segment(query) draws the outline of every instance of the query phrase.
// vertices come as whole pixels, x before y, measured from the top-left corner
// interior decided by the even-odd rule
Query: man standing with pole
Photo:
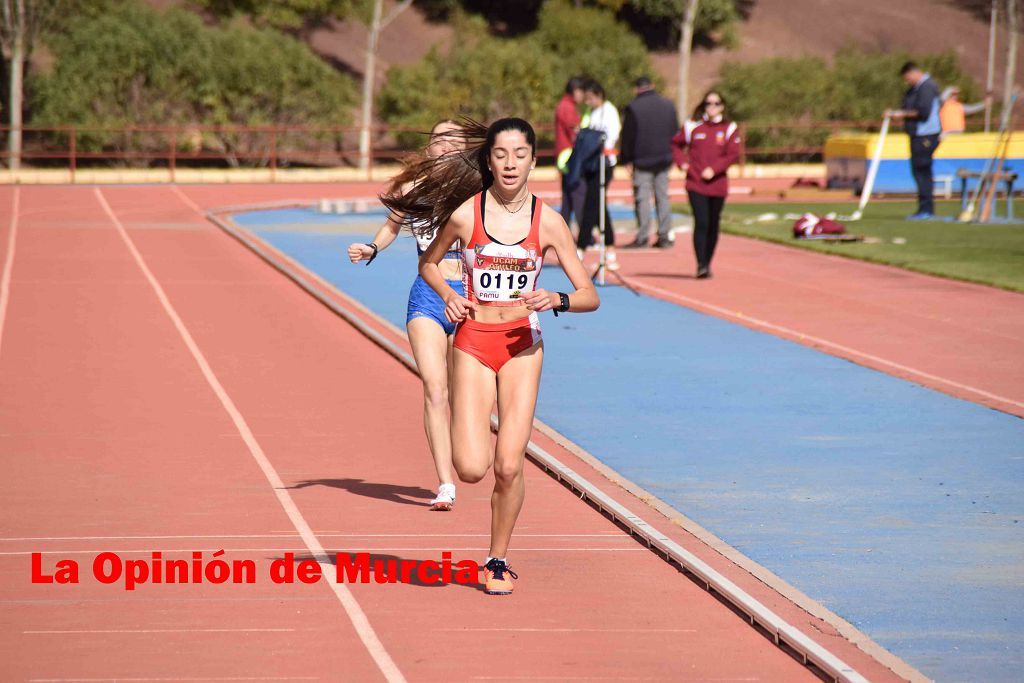
[[[918,192],[918,209],[916,213],[908,216],[907,220],[932,220],[934,216],[932,161],[941,131],[939,112],[940,106],[939,89],[935,82],[915,62],[908,62],[901,68],[901,75],[909,87],[904,96],[901,109],[887,112],[888,116],[905,121],[905,130],[910,138],[911,168]]]

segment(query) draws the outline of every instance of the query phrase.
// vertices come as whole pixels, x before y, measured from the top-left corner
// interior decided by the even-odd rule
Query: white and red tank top
[[[434,229],[433,231],[427,234],[423,234],[418,232],[413,233],[416,240],[417,252],[417,256],[422,255],[429,247],[437,236],[438,230]],[[452,247],[445,253],[444,259],[458,259],[462,256],[460,244],[457,240]]]
[[[514,244],[506,244],[493,239],[487,232],[484,222],[486,195],[486,190],[474,196],[474,227],[471,239],[463,248],[463,277],[467,299],[489,306],[512,306],[521,305],[524,294],[535,290],[537,277],[542,267],[543,257],[540,242],[539,229],[543,203],[536,196],[532,196],[530,229],[525,238]]]

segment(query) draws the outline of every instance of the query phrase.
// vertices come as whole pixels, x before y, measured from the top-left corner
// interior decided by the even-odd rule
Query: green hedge
[[[818,57],[774,58],[751,64],[725,63],[717,86],[728,103],[730,114],[736,120],[752,124],[748,130],[746,144],[748,148],[802,146],[820,147],[830,132],[824,129],[807,130],[763,127],[767,124],[833,121],[880,121],[885,108],[898,108],[906,87],[898,72],[906,61],[917,61],[943,87],[957,84],[961,89],[961,100],[969,103],[982,95],[973,80],[961,67],[954,51],[927,55],[912,55],[906,52],[883,53],[844,48],[838,52],[831,64]]]
[[[621,108],[632,98],[632,81],[640,74],[651,73],[651,63],[642,41],[608,11],[592,8],[575,8],[565,0],[549,0],[540,11],[538,30],[525,37],[508,39],[490,36],[481,18],[455,17],[455,32],[460,41],[444,50],[436,49],[416,65],[391,68],[377,101],[379,117],[391,124],[427,130],[434,121],[463,114],[486,122],[504,116],[520,116],[536,124],[552,124],[554,108],[570,75],[583,74],[600,80],[610,101]],[[419,137],[407,134],[399,137],[403,144],[416,144]],[[550,142],[550,133],[540,133],[543,144]]]
[[[192,12],[172,9],[163,13],[135,3],[124,3],[101,15],[85,17],[73,23],[50,46],[57,60],[52,71],[33,80],[31,94],[33,125],[71,125],[121,128],[133,125],[189,123],[259,125],[347,124],[359,96],[353,79],[332,69],[300,42],[271,29],[256,30],[236,22],[226,28],[209,28]],[[205,144],[238,156],[254,153],[253,145],[266,144],[235,135],[219,135],[207,140]],[[141,143],[92,133],[79,138],[79,147],[84,151]]]

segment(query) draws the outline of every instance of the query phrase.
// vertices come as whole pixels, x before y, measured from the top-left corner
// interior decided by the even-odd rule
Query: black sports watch
[[[557,318],[558,312],[565,312],[569,311],[570,303],[568,294],[562,292],[558,292],[559,297],[560,301],[559,306],[554,309],[554,312]]]
[[[372,248],[373,252],[371,256],[367,261],[365,265],[369,266],[368,265],[377,257],[379,250],[378,246],[374,243],[371,242],[368,246]]]

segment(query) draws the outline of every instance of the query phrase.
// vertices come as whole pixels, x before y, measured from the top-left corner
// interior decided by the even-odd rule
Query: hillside
[[[715,82],[720,65],[727,60],[749,62],[775,56],[814,55],[829,58],[839,48],[851,44],[884,51],[906,49],[915,52],[934,52],[952,49],[957,52],[965,69],[984,87],[987,67],[988,24],[965,11],[954,7],[942,0],[757,0],[748,19],[739,29],[740,41],[736,50],[696,51],[694,59],[694,90],[701,90]],[[996,92],[1001,93],[1007,33],[1002,30],[997,37]],[[656,55],[659,71],[670,80],[677,63],[674,55]],[[1018,50],[1017,74],[1024,77],[1024,50]]]
[[[917,52],[956,51],[966,69],[983,88],[986,74],[988,22],[950,4],[949,0],[754,0],[749,17],[738,26],[739,45],[736,49],[696,49],[691,74],[691,100],[716,81],[721,65],[727,61],[753,62],[769,57],[808,54],[828,58],[843,46],[853,45],[882,50],[904,49]],[[378,59],[378,89],[389,66],[415,63],[435,45],[442,49],[456,37],[448,24],[429,22],[415,5],[401,14],[382,34]],[[312,48],[334,66],[357,77],[362,77],[367,29],[355,20],[309,30],[305,36]],[[677,65],[675,53],[652,53],[655,68],[669,85],[667,94],[673,97]],[[1005,30],[1000,30],[997,40],[996,77],[995,88],[997,96],[1002,92],[1002,75],[1007,38]],[[151,6],[188,6],[187,0],[146,0]],[[1019,51],[1017,73],[1024,79],[1024,44]],[[395,0],[385,0],[385,13],[396,4]]]
[[[716,80],[720,66],[727,60],[750,62],[773,56],[791,56],[806,54],[829,57],[842,47],[850,44],[883,50],[905,49],[927,53],[953,48],[980,86],[984,86],[987,55],[988,24],[967,12],[951,6],[942,0],[757,0],[747,21],[740,23],[738,49],[696,50],[694,57],[692,76],[695,97]],[[402,14],[383,34],[379,54],[379,74],[382,78],[389,65],[411,63],[420,59],[434,43],[442,47],[454,39],[451,26],[428,23],[414,6]],[[309,39],[311,46],[328,59],[356,75],[362,75],[366,29],[356,22],[339,23],[329,28],[312,31]],[[677,61],[674,53],[654,53],[653,58],[656,68],[669,84],[674,84]],[[1001,74],[1006,35],[1002,31],[997,40],[997,75]],[[1017,74],[1024,74],[1024,49],[1022,45]],[[1002,80],[997,77],[996,89],[1001,92]]]

